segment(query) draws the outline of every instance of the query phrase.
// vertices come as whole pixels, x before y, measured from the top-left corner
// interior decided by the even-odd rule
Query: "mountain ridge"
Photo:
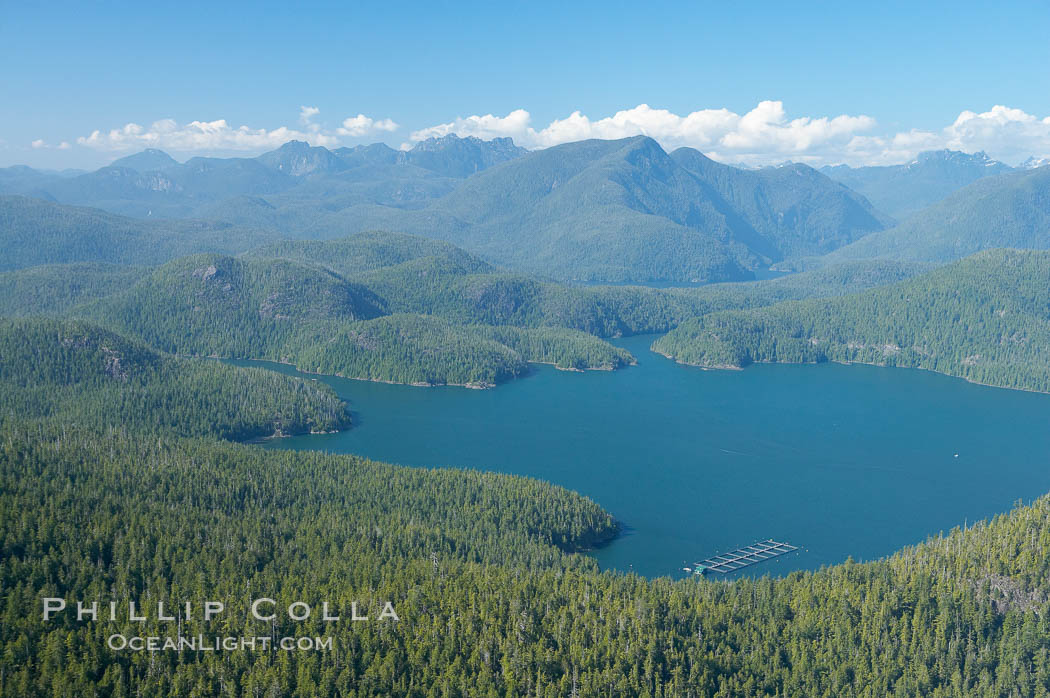
[[[895,227],[874,233],[828,254],[817,262],[830,264],[851,259],[876,258],[933,262],[949,262],[988,248],[1009,247],[1024,249],[1044,249],[1050,247],[1050,167],[1025,170],[1015,170],[977,180],[911,217]]]
[[[852,168],[844,165],[822,167],[820,171],[865,196],[873,205],[900,221],[941,200],[963,187],[982,178],[1008,172],[1014,169],[1003,163],[992,159],[983,151],[971,154],[945,149],[921,152],[912,162],[901,165]]]

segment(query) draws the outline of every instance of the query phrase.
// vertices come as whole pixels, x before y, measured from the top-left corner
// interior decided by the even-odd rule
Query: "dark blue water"
[[[635,353],[640,365],[616,372],[563,372],[541,365],[532,376],[484,391],[455,388],[419,388],[321,377],[350,403],[356,425],[344,433],[268,441],[268,448],[314,449],[361,454],[379,460],[417,466],[456,465],[533,476],[574,489],[594,499],[629,527],[625,536],[594,554],[602,566],[653,575],[682,575],[685,564],[759,539],[774,538],[800,546],[801,552],[756,566],[752,572],[776,574],[854,559],[875,559],[943,530],[994,515],[1050,491],[1050,396],[973,385],[957,379],[915,370],[835,365],[758,365],[743,371],[704,371],[674,363],[647,350],[653,337],[634,337],[615,342]]]

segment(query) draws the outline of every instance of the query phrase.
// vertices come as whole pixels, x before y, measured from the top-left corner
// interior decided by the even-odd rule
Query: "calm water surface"
[[[802,547],[799,553],[753,567],[753,574],[776,574],[854,559],[874,559],[940,531],[1007,511],[1016,500],[1030,500],[1050,490],[1050,396],[984,387],[923,371],[835,365],[758,365],[743,371],[706,371],[679,365],[648,351],[651,335],[615,341],[635,354],[640,365],[616,372],[565,372],[541,365],[532,376],[485,391],[456,388],[419,388],[323,377],[351,406],[356,426],[344,433],[276,439],[267,448],[326,450],[414,466],[464,466],[531,476],[572,488],[597,501],[626,525],[626,535],[593,555],[602,566],[652,575],[684,575],[682,568],[695,560],[761,539],[774,538]],[[266,365],[294,375],[288,366]]]

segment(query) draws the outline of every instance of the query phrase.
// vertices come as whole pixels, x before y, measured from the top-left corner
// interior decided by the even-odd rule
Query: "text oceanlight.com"
[[[272,633],[265,635],[224,636],[188,631],[184,624],[222,620],[227,609],[226,602],[215,601],[175,603],[160,601],[150,604],[141,604],[134,601],[101,603],[97,600],[68,602],[60,597],[47,597],[42,600],[42,613],[45,623],[63,619],[84,622],[177,623],[178,631],[175,635],[115,632],[107,637],[107,646],[113,651],[218,651],[331,650],[333,645],[333,637],[316,635],[278,636],[277,623],[308,621],[312,619],[327,623],[376,621],[397,623],[400,619],[390,601],[370,604],[354,601],[342,610],[326,601],[316,606],[298,600],[282,607],[274,599],[265,597],[253,600],[247,608],[247,619],[268,623]]]
[[[200,635],[187,637],[155,636],[127,636],[119,633],[108,636],[107,645],[113,651],[160,651],[164,650],[221,651],[252,650],[267,651],[278,649],[289,651],[331,650],[333,646],[333,637],[307,636],[274,638],[270,636],[245,636],[207,637]]]

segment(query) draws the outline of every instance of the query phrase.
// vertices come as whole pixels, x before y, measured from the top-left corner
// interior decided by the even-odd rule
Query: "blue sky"
[[[0,19],[0,164],[93,167],[153,143],[177,155],[258,153],[288,134],[328,145],[385,141],[396,147],[433,134],[509,135],[529,147],[543,147],[574,136],[613,137],[634,131],[649,133],[668,146],[693,145],[729,161],[903,162],[917,149],[938,146],[981,149],[1008,160],[1050,153],[1050,3],[1040,0],[995,7],[982,3],[617,3],[408,3],[396,4],[222,3],[9,3]],[[129,123],[140,127],[109,136]]]

